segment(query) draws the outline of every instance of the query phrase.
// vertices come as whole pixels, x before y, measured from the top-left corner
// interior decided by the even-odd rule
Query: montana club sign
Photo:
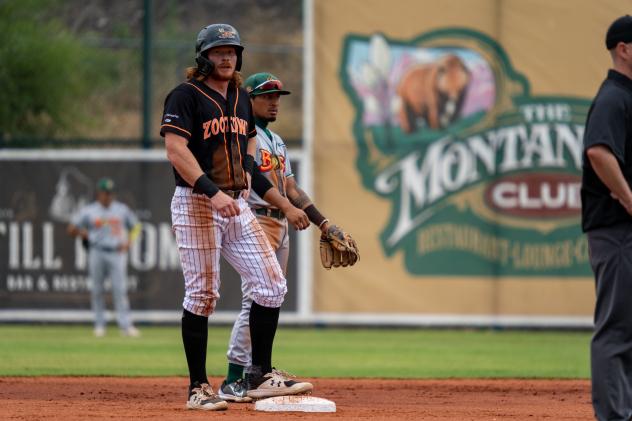
[[[590,104],[590,100],[557,96],[531,96],[528,80],[514,69],[501,46],[484,34],[467,29],[453,28],[429,32],[409,41],[393,40],[381,34],[346,36],[340,71],[343,86],[356,111],[353,130],[359,153],[356,164],[366,188],[392,203],[392,212],[380,236],[386,256],[403,250],[407,271],[418,275],[527,276],[586,276],[590,274],[586,241],[579,228],[582,143],[585,118]]]

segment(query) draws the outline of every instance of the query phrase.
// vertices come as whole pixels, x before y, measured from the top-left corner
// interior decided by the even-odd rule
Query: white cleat
[[[189,397],[186,405],[187,409],[193,409],[213,411],[224,410],[228,408],[227,402],[218,397],[213,391],[210,385],[206,383],[200,385],[196,384],[189,393]]]
[[[313,391],[313,386],[310,382],[305,382],[295,379],[287,373],[273,368],[271,372],[264,375],[257,375],[257,373],[248,373],[247,381],[248,387],[247,395],[254,399],[259,399],[277,396],[296,395]]]
[[[141,337],[141,332],[136,328],[132,326],[122,331],[122,335],[124,336],[137,338],[136,337]]]

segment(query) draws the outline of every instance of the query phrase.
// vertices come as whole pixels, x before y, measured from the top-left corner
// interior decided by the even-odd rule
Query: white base
[[[271,412],[285,412],[289,411],[308,412],[336,412],[336,405],[333,401],[308,395],[294,395],[290,396],[283,396],[273,397],[257,401],[255,404],[255,410]]]

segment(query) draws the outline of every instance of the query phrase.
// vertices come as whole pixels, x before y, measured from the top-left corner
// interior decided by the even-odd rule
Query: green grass
[[[590,334],[585,332],[511,331],[481,330],[368,329],[295,329],[281,326],[275,341],[274,364],[287,371],[307,377],[370,377],[421,378],[511,377],[532,378],[589,378],[589,348]],[[141,339],[121,338],[116,328],[110,328],[105,338],[93,338],[91,328],[84,326],[49,326],[0,325],[0,376],[72,375],[91,376],[102,375],[125,376],[182,376],[187,374],[179,327],[143,327]],[[207,371],[213,375],[224,375],[226,368],[225,352],[230,333],[230,327],[211,327],[209,331]]]

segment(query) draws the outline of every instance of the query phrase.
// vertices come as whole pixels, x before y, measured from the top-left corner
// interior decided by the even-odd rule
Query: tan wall
[[[350,34],[369,36],[380,31],[388,38],[406,41],[432,30],[448,27],[464,27],[483,32],[498,42],[509,57],[514,68],[528,78],[533,95],[559,95],[592,98],[609,67],[609,57],[604,45],[605,32],[611,20],[632,10],[632,1],[552,0],[444,0],[440,1],[406,0],[314,0],[316,75],[315,120],[315,201],[326,215],[352,233],[361,248],[361,260],[354,268],[326,271],[316,264],[314,275],[314,309],[320,312],[356,312],[525,315],[561,315],[584,316],[592,314],[593,286],[591,278],[513,278],[503,279],[412,276],[406,269],[401,251],[390,258],[385,257],[379,237],[387,222],[391,211],[391,203],[364,188],[355,164],[357,149],[352,130],[355,111],[341,84],[339,72],[344,38]]]

